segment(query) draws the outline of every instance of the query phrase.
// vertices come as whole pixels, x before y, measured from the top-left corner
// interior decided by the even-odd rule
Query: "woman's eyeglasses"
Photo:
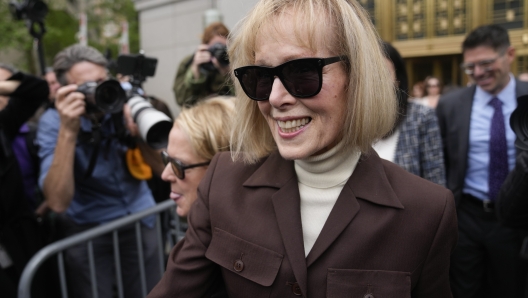
[[[247,96],[252,99],[258,101],[268,100],[272,90],[274,78],[278,77],[286,89],[292,96],[300,98],[306,98],[314,96],[320,92],[322,85],[322,68],[327,65],[335,63],[340,61],[347,60],[346,56],[338,56],[327,58],[303,58],[289,61],[275,67],[253,66],[246,66],[235,69],[234,72]]]
[[[167,152],[163,151],[161,154],[162,160],[165,166],[170,162],[171,163],[171,167],[176,177],[177,177],[181,180],[185,179],[185,170],[188,169],[203,166],[209,165],[210,163],[211,162],[206,162],[188,165],[185,165],[180,161],[176,159],[170,157]]]

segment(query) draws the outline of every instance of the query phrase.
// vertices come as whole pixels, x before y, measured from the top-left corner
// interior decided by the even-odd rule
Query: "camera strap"
[[[91,115],[92,127],[92,139],[90,140],[93,144],[94,146],[90,159],[89,164],[84,176],[84,180],[90,178],[92,174],[95,167],[96,162],[99,151],[101,140],[101,125],[95,115]]]

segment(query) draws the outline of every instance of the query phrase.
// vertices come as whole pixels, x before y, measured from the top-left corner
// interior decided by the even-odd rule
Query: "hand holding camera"
[[[86,113],[89,115],[102,115],[106,113],[115,113],[121,111],[123,106],[127,99],[125,92],[118,81],[110,79],[99,83],[91,81],[86,82],[79,86],[75,85],[69,85],[58,90],[57,95],[57,102],[56,106],[61,116],[61,121],[68,127],[77,131],[79,123],[78,117]],[[83,103],[79,103],[82,98]]]
[[[227,57],[227,48],[225,44],[218,42],[210,46],[206,44],[200,45],[194,55],[192,62],[191,68],[195,79],[199,79],[200,74],[207,75],[216,69],[222,74],[226,74],[229,70],[229,61]]]
[[[55,106],[59,114],[61,122],[61,127],[65,129],[74,136],[76,136],[79,130],[80,126],[80,118],[86,111],[86,107],[85,96],[82,92],[77,92],[78,86],[74,84],[69,84],[71,85],[64,86],[58,89],[55,104]]]

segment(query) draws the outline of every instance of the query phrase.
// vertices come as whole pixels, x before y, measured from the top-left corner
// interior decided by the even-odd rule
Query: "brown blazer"
[[[285,160],[276,152],[252,166],[232,162],[228,152],[216,155],[199,187],[198,198],[189,215],[189,228],[184,239],[177,244],[171,253],[164,277],[147,297],[210,297],[218,284],[224,284],[229,297],[251,298],[266,297],[370,297],[425,297],[451,297],[449,282],[449,260],[457,239],[457,223],[453,195],[449,190],[411,174],[394,164],[381,159],[372,149],[370,154],[362,157],[353,174],[346,184],[310,253],[305,258],[302,232],[298,184],[293,162]]]

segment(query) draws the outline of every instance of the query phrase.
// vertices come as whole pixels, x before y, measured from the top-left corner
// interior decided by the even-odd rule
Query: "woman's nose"
[[[276,108],[278,108],[295,103],[297,99],[288,92],[281,81],[278,77],[275,77],[273,83],[271,92],[269,97],[269,101],[272,106]]]
[[[175,176],[172,170],[171,165],[169,162],[165,167],[161,174],[161,176],[162,180],[166,181],[171,182],[175,181]]]

